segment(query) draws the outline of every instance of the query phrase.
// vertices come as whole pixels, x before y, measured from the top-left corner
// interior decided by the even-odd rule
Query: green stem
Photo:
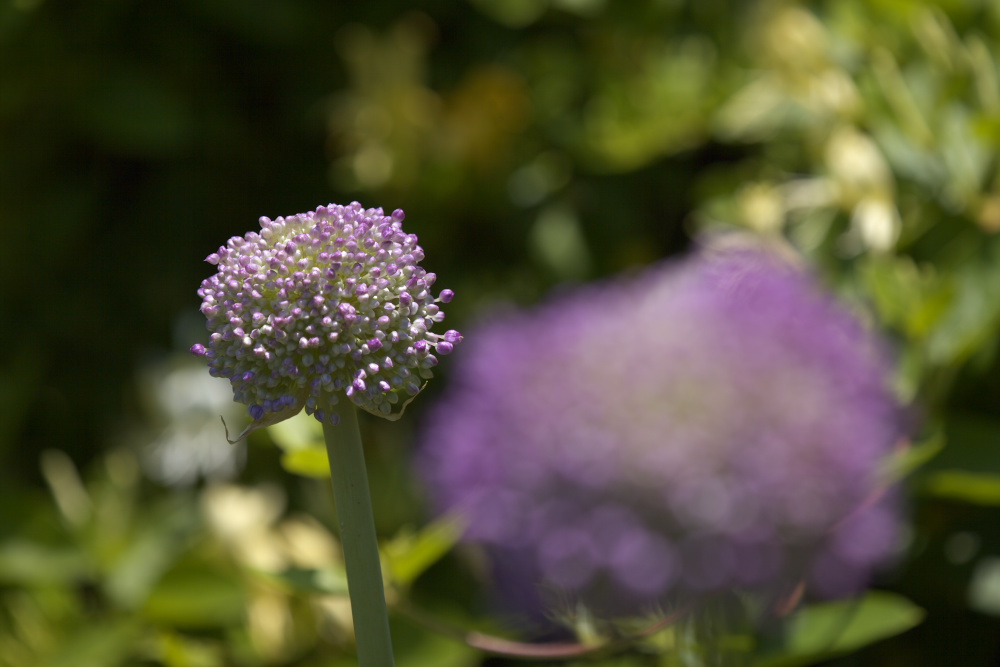
[[[358,657],[360,667],[392,667],[394,663],[372,507],[362,444],[356,411],[353,405],[347,404],[340,409],[340,423],[335,426],[325,423],[323,427],[331,469],[331,475],[339,522],[354,623]]]

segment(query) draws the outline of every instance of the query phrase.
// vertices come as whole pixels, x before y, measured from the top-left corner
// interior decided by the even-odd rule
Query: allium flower
[[[887,386],[887,367],[880,347],[849,313],[821,292],[808,275],[757,247],[711,252],[616,283],[585,289],[540,308],[484,324],[458,357],[450,390],[429,417],[420,465],[439,509],[461,509],[467,518],[466,540],[486,545],[509,598],[519,580],[532,579],[540,589],[573,596],[606,614],[630,614],[659,603],[725,590],[749,590],[779,597],[803,579],[823,596],[853,592],[892,549],[897,519],[891,502],[867,502],[878,489],[878,463],[898,438],[897,406]]]
[[[261,231],[234,238],[205,260],[218,267],[218,273],[205,280],[198,292],[211,334],[208,346],[195,344],[190,351],[208,359],[211,375],[231,379],[235,400],[246,404],[254,423],[250,428],[270,424],[305,410],[321,421],[336,423],[338,397],[345,394],[356,406],[379,416],[390,416],[399,401],[416,395],[438,361],[434,353],[447,355],[461,339],[459,332],[430,333],[432,326],[445,318],[438,304],[450,301],[454,293],[444,289],[436,299],[429,290],[437,277],[418,266],[424,255],[416,236],[402,231],[403,210],[397,210],[387,217],[381,208],[364,209],[356,201],[348,206],[331,205],[309,213],[273,220],[260,218]]]

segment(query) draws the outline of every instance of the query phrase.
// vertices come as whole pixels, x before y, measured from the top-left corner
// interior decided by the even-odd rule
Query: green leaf
[[[882,483],[891,484],[908,476],[923,466],[940,453],[944,446],[945,440],[943,433],[939,431],[933,434],[923,441],[894,452],[883,461],[880,472]]]
[[[76,550],[51,548],[31,541],[16,539],[0,544],[0,583],[27,585],[58,583],[66,583],[82,577],[91,570],[89,559],[82,553]]]
[[[154,622],[177,627],[199,629],[224,627],[238,622],[243,618],[246,602],[246,596],[240,581],[229,573],[206,567],[186,566],[167,573],[147,598],[143,610],[144,616]]]
[[[137,643],[141,636],[141,626],[131,621],[99,622],[87,624],[68,637],[62,638],[56,652],[43,661],[40,667],[114,667],[125,664],[132,655]]]
[[[310,478],[323,479],[331,478],[330,467],[321,425],[303,411],[290,418],[269,426],[267,430],[274,443],[284,452],[281,458],[281,466],[290,473]]]
[[[925,468],[919,472],[921,482],[934,473],[949,470],[961,470],[979,473],[989,473],[1000,475],[1000,449],[997,445],[1000,441],[1000,419],[989,415],[964,412],[953,408],[946,414],[943,422],[945,439],[948,444],[939,455],[929,462]]]
[[[949,276],[939,274],[927,267],[918,266],[910,257],[884,257],[872,255],[861,266],[860,275],[867,293],[874,300],[876,308],[883,322],[898,329],[914,340],[924,340],[943,318],[955,299],[955,289]]]
[[[994,344],[997,330],[1000,325],[1000,271],[996,264],[996,257],[964,265],[955,274],[957,292],[951,305],[929,336],[927,350],[930,361],[943,365],[964,363],[978,351]]]
[[[314,448],[321,448],[325,446],[321,424],[314,418],[308,415],[303,410],[287,419],[269,426],[266,432],[277,446],[286,451],[291,451]]]
[[[158,637],[157,646],[158,658],[168,667],[222,667],[225,663],[220,646],[212,642],[189,638],[177,633],[165,632]]]
[[[397,536],[382,549],[388,561],[388,570],[393,581],[397,585],[406,586],[414,582],[419,576],[440,559],[457,543],[462,533],[462,524],[458,517],[446,516],[429,524],[416,534],[404,533]]]
[[[343,569],[319,569],[289,568],[280,573],[266,575],[280,582],[297,592],[304,593],[347,596],[348,592],[346,573]]]
[[[873,643],[901,633],[919,624],[924,616],[924,611],[902,596],[881,592],[870,592],[860,599],[810,605],[803,607],[791,621],[784,647],[758,656],[753,663],[753,667],[797,667],[851,652]]]
[[[479,649],[473,648],[451,636],[430,631],[423,625],[416,622],[407,614],[391,617],[392,637],[396,653],[396,667],[478,667],[483,662],[483,655]],[[446,614],[446,618],[451,618],[451,614]],[[346,664],[342,667],[354,667]]]
[[[987,473],[980,473],[961,470],[944,470],[928,476],[924,482],[922,490],[926,493],[937,496],[976,504],[989,506],[1000,505],[1000,475]]]
[[[198,526],[197,507],[186,498],[180,497],[162,503],[144,515],[144,521],[112,563],[104,564],[107,573],[103,588],[116,605],[129,609],[138,608],[156,583],[189,545],[191,538]]]
[[[473,4],[482,12],[497,21],[509,27],[518,28],[524,27],[533,23],[544,14],[548,6],[548,2],[541,0],[473,0]]]
[[[419,642],[405,644],[396,656],[396,667],[424,667],[431,664],[437,667],[473,667],[481,664],[482,657],[479,651],[450,638],[435,634],[426,632],[421,635]]]
[[[280,461],[283,468],[290,473],[306,477],[320,479],[328,479],[331,475],[329,460],[325,447],[309,447],[309,448],[286,451],[282,456]]]

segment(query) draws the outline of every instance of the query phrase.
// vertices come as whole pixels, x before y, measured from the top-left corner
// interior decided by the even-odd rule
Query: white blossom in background
[[[148,366],[141,374],[140,391],[146,405],[149,424],[140,435],[140,457],[145,474],[153,480],[172,486],[192,485],[200,479],[223,480],[234,478],[243,467],[246,451],[242,444],[231,445],[227,442],[220,416],[230,424],[242,418],[243,409],[233,402],[229,384],[205,375],[203,365],[183,353],[163,361]]]

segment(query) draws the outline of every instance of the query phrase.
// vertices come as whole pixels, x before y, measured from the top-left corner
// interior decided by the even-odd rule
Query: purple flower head
[[[436,276],[418,266],[424,255],[416,236],[402,231],[403,210],[386,217],[381,208],[364,209],[356,201],[348,206],[332,205],[286,218],[260,218],[261,231],[234,238],[205,260],[218,267],[218,273],[203,281],[198,292],[211,336],[208,345],[194,344],[192,353],[207,358],[212,375],[231,379],[235,400],[244,403],[258,426],[293,416],[303,408],[321,420],[336,422],[338,397],[345,394],[356,406],[379,416],[394,415],[394,407],[419,392],[421,381],[431,377],[439,344],[449,353],[457,341],[429,330],[445,317],[438,304],[451,299],[452,293],[437,299],[430,292]]]
[[[847,311],[818,289],[809,276],[760,248],[703,253],[630,279],[586,289],[537,309],[484,324],[457,355],[454,383],[428,419],[420,467],[440,509],[464,511],[468,524],[465,539],[484,545],[500,561],[507,590],[516,586],[512,571],[535,582],[538,589],[568,592],[606,614],[628,614],[670,599],[737,588],[777,595],[804,579],[824,596],[851,592],[891,550],[897,517],[888,503],[866,503],[878,488],[877,469],[898,436],[897,406],[887,386],[888,370],[880,346]]]

